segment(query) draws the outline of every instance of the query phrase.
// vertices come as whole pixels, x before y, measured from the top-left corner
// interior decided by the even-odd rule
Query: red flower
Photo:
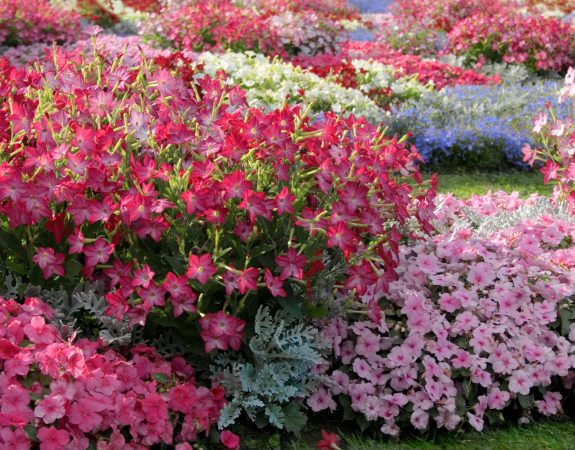
[[[334,433],[329,433],[322,429],[322,439],[317,442],[316,445],[317,449],[322,450],[340,450],[340,447],[338,445],[340,438]]]

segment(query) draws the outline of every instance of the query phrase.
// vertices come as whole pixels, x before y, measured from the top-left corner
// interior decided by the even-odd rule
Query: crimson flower
[[[316,448],[320,450],[340,450],[340,447],[338,445],[340,438],[334,433],[329,433],[322,429],[322,439],[316,443]]]

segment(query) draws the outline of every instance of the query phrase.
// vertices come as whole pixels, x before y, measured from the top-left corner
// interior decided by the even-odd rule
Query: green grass
[[[456,196],[462,198],[468,198],[474,194],[482,195],[490,191],[502,190],[508,192],[518,191],[523,198],[533,193],[538,193],[544,195],[550,194],[552,190],[552,185],[543,185],[543,175],[537,171],[510,171],[492,172],[470,171],[450,171],[448,172],[438,172],[438,192],[443,193],[451,192]],[[425,173],[424,178],[427,179],[431,176]]]
[[[442,433],[437,435],[433,438],[418,438],[410,437],[398,440],[391,440],[383,437],[377,440],[363,437],[358,434],[339,433],[342,439],[340,445],[343,450],[473,450],[575,450],[575,423],[570,421],[562,421],[560,422],[545,422],[522,426],[517,426],[501,429],[488,429],[481,433],[469,431],[448,434]],[[287,450],[311,450],[315,448],[315,442],[320,436],[319,430],[283,446]]]

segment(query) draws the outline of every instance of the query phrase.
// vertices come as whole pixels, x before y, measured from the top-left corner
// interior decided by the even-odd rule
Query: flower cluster
[[[345,18],[353,18],[354,14],[343,14],[348,9],[330,10],[324,11],[325,5],[302,2],[302,8],[297,7],[297,2],[292,3],[280,1],[268,3],[255,1],[253,5],[238,5],[228,0],[219,0],[214,2],[200,2],[166,9],[142,23],[142,32],[160,41],[181,50],[191,50],[196,51],[230,49],[235,51],[252,50],[270,55],[307,54],[311,55],[336,49],[338,38],[344,30],[341,21]]]
[[[569,66],[575,64],[575,27],[564,23],[559,19],[536,16],[525,16],[518,14],[498,14],[478,13],[458,23],[449,34],[445,51],[460,55],[464,55],[469,63],[481,63],[487,61],[526,65],[531,71],[566,71]]]
[[[535,202],[535,197],[523,202],[517,196],[500,193],[463,202],[449,195],[439,199],[438,224],[444,233],[400,247],[399,279],[390,284],[390,292],[379,308],[358,304],[347,304],[349,315],[324,322],[323,334],[332,343],[335,362],[328,371],[331,381],[308,398],[307,403],[313,411],[338,408],[336,400],[347,410],[379,424],[383,433],[394,435],[406,424],[422,431],[434,426],[453,430],[464,421],[481,431],[485,420],[501,421],[503,410],[518,408],[526,419],[535,410],[544,415],[555,415],[561,413],[561,380],[571,386],[575,357],[574,350],[575,333],[572,325],[575,264],[573,240],[575,223],[548,214],[524,219],[484,236],[477,233],[467,219],[469,215],[488,217],[501,210],[514,211]],[[363,315],[360,320],[351,320],[354,310]]]
[[[207,52],[201,54],[198,59],[204,73],[214,76],[222,70],[227,75],[226,82],[232,85],[238,85],[245,90],[248,103],[253,106],[276,108],[284,104],[286,100],[290,104],[309,103],[313,111],[331,111],[341,114],[353,114],[357,116],[364,116],[373,122],[378,123],[385,119],[386,113],[365,93],[357,89],[343,87],[335,80],[325,79],[313,73],[275,59],[271,61],[263,55],[249,52],[220,54]]]
[[[227,0],[220,0],[211,2],[201,2],[165,10],[142,23],[142,33],[148,35],[162,43],[167,44],[180,50],[191,50],[196,51],[216,49],[229,49],[240,51],[249,49],[275,54],[282,52],[278,38],[273,32],[263,16],[255,14],[252,10],[236,6]]]
[[[435,90],[440,90],[448,86],[465,85],[486,85],[497,84],[501,81],[499,75],[487,76],[470,69],[466,69],[433,59],[424,59],[416,55],[407,55],[392,49],[387,45],[379,43],[355,42],[350,41],[342,45],[345,54],[355,58],[365,58],[369,57],[380,63],[393,66],[396,71],[395,78],[414,76],[423,85],[431,84]]]
[[[391,10],[392,14],[370,16],[374,26],[374,31],[378,39],[389,43],[395,48],[400,49],[406,53],[413,53],[434,55],[443,45],[443,35],[449,32],[461,21],[479,12],[483,12],[489,15],[507,11],[509,7],[504,1],[498,0],[396,0],[392,3]]]
[[[95,40],[91,39],[81,39],[74,42],[59,47],[69,52],[80,51],[87,53],[93,52],[94,48],[99,52],[114,57],[121,57],[124,64],[128,66],[135,66],[146,60],[163,57],[166,58],[175,53],[169,50],[156,48],[149,45],[145,44],[140,36],[120,36],[112,34],[99,34]],[[43,43],[28,45],[23,45],[7,49],[2,55],[2,57],[8,59],[11,64],[17,67],[22,68],[31,63],[41,60],[45,57],[51,57],[53,53],[53,46]],[[192,53],[184,51],[183,56],[190,58],[195,57]]]
[[[575,203],[575,190],[573,185],[575,180],[575,69],[570,68],[565,78],[565,83],[559,94],[559,104],[554,106],[550,103],[546,105],[546,110],[542,109],[534,119],[532,131],[538,138],[540,147],[532,149],[530,145],[526,145],[523,150],[525,162],[532,165],[537,161],[544,161],[544,165],[541,169],[545,183],[551,182],[555,184],[553,196],[556,201],[567,201],[572,208]],[[559,106],[567,109],[567,114],[558,113]]]
[[[341,52],[337,54],[325,54],[312,57],[299,56],[291,60],[293,64],[306,68],[320,76],[332,79],[343,86],[353,88],[361,88],[361,76],[371,72],[370,76],[378,78],[385,77],[387,86],[391,84],[390,75],[396,79],[404,81],[408,78],[416,78],[420,85],[429,86],[439,91],[447,86],[466,85],[487,85],[500,83],[499,75],[487,76],[472,70],[431,59],[424,59],[416,55],[407,55],[391,48],[388,44],[371,42],[344,41],[340,44]],[[381,83],[374,88],[383,89]]]
[[[60,43],[73,40],[80,31],[80,16],[74,12],[53,8],[49,0],[31,0],[23,2],[18,0],[3,0],[0,4],[0,46],[10,46],[25,45],[39,42],[50,43],[54,41]]]
[[[82,450],[95,445],[100,449],[141,448],[163,443],[183,450],[191,448],[189,443],[208,433],[211,426],[217,423],[220,411],[225,403],[223,390],[218,387],[208,388],[195,385],[193,368],[180,357],[174,358],[171,363],[160,357],[153,348],[140,345],[132,347],[126,357],[114,350],[103,348],[100,344],[83,339],[76,342],[64,340],[55,327],[48,322],[54,314],[50,307],[36,298],[27,298],[23,304],[0,298],[0,447],[5,448],[29,448],[36,443],[41,450],[72,449]]]
[[[277,37],[282,48],[290,54],[314,55],[319,53],[334,52],[337,48],[337,43],[338,39],[342,33],[343,29],[339,22],[323,20],[322,22],[316,12],[300,12],[286,11],[284,13],[272,16],[268,19],[267,24]]]
[[[556,12],[561,15],[566,15],[575,12],[575,5],[572,1],[568,0],[523,0],[523,2],[528,9],[536,13],[552,12]]]
[[[531,121],[546,104],[554,104],[558,117],[565,117],[567,113],[566,105],[556,102],[560,84],[553,81],[539,81],[526,85],[470,86],[459,86],[425,94],[416,101],[409,101],[398,107],[390,117],[388,123],[393,131],[398,132],[412,131],[414,143],[427,162],[435,164],[490,168],[501,167],[507,165],[524,166],[522,149],[525,144],[535,145],[538,141],[531,133]]]

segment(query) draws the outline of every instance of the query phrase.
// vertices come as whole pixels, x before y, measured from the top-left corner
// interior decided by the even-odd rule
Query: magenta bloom
[[[303,272],[305,265],[307,261],[306,257],[297,253],[293,248],[290,248],[287,253],[287,254],[279,256],[275,258],[277,265],[282,268],[280,278],[284,280],[291,277],[299,279],[303,279]]]
[[[212,258],[210,254],[204,254],[200,256],[194,255],[193,254],[189,256],[189,265],[187,270],[186,275],[189,279],[194,279],[198,281],[202,284],[206,284],[210,277],[211,277],[217,272],[217,268],[214,266]]]

